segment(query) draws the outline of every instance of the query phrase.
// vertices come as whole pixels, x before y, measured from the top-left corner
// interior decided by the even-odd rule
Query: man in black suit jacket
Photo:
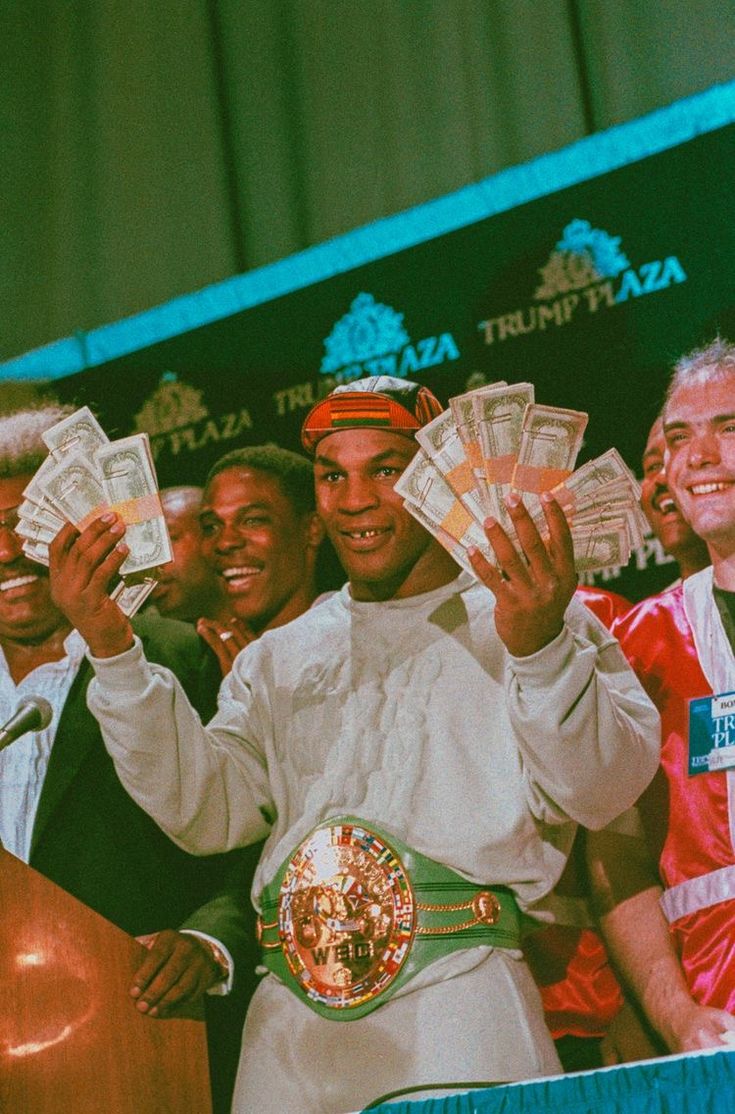
[[[35,818],[29,863],[128,933],[142,935],[185,922],[195,909],[204,904],[226,879],[227,856],[199,859],[182,852],[125,793],[103,746],[97,725],[86,706],[86,690],[94,671],[83,658],[59,718]],[[134,619],[136,630],[153,659],[172,668],[201,709],[205,704],[201,670],[205,662],[201,644],[191,627],[153,614]],[[202,910],[210,928],[221,920],[215,911],[227,912],[218,899],[215,909]],[[8,576],[0,541],[0,576]],[[0,645],[4,650],[8,643],[0,629]],[[197,926],[206,931],[203,918],[197,918]]]
[[[51,601],[45,568],[27,559],[14,528],[25,488],[46,452],[39,435],[64,414],[54,408],[2,418],[0,427],[0,716],[6,720],[22,697],[36,691],[52,701],[55,721],[44,731],[21,738],[0,754],[0,837],[7,848],[132,936],[158,935],[131,988],[131,1006],[160,1017],[173,1007],[194,1001],[224,980],[219,945],[226,947],[241,978],[243,995],[255,964],[254,943],[248,929],[248,877],[253,868],[243,854],[195,858],[174,845],[125,792],[106,753],[98,727],[86,706],[86,690],[92,675],[81,640]],[[136,628],[153,659],[173,668],[205,719],[214,711],[219,680],[218,667],[191,627],[153,615],[136,619]],[[211,1057],[218,1109],[228,1109],[227,1090],[233,1081],[239,1043],[231,1001],[207,998]]]

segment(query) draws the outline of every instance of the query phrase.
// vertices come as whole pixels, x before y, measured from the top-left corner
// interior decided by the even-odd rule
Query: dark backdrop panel
[[[145,428],[152,438],[161,485],[201,481],[217,457],[239,445],[271,441],[298,449],[300,425],[308,408],[337,382],[383,370],[427,383],[444,400],[482,382],[532,380],[538,401],[589,411],[590,421],[579,463],[615,444],[635,472],[674,358],[721,331],[734,336],[735,193],[730,186],[735,157],[735,83],[719,99],[707,94],[549,157],[294,258],[80,338],[87,368],[54,384],[61,398],[93,406],[111,436]],[[596,578],[635,600],[660,588],[674,576],[651,538],[628,567]],[[67,359],[70,341],[58,345],[58,355]]]

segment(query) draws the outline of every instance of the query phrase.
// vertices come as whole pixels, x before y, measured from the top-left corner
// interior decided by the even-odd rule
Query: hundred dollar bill
[[[643,529],[640,520],[642,516],[640,511],[631,501],[616,500],[608,504],[586,511],[575,517],[573,527],[578,528],[601,524],[606,524],[612,521],[624,521],[626,528],[631,550],[643,547],[647,524]]]
[[[478,395],[473,402],[483,458],[483,463],[491,504],[491,514],[507,527],[509,521],[504,501],[510,490],[511,481],[520,446],[523,417],[527,407],[534,402],[534,388],[530,382],[492,388]]]
[[[630,558],[630,549],[626,526],[623,521],[618,520],[591,527],[576,527],[572,529],[575,567],[580,572],[590,572],[613,567],[620,567],[626,565]]]
[[[92,465],[79,454],[71,453],[54,466],[40,481],[43,492],[48,496],[56,513],[81,530],[108,507],[103,489]]]
[[[641,541],[631,540],[631,547],[635,549],[641,548],[645,543],[645,537],[651,533],[651,527],[646,518],[638,501],[633,504],[633,515],[635,519],[637,534],[635,535],[631,532],[631,539],[640,535]]]
[[[404,499],[407,510],[412,513],[415,508],[420,511],[422,524],[426,526],[428,521],[433,524],[433,534],[438,528],[465,549],[471,545],[476,546],[491,562],[496,563],[491,549],[481,526],[457,497],[431,459],[420,449],[396,482],[395,489]]]
[[[45,505],[39,505],[26,498],[21,503],[18,509],[19,520],[23,520],[31,522],[37,522],[45,526],[55,534],[60,530],[64,523],[63,519],[53,511],[47,500]]]
[[[587,462],[551,489],[565,512],[580,509],[587,503],[604,496],[600,491],[615,481],[623,481],[632,492],[636,502],[640,497],[640,487],[636,479],[616,449],[612,448],[602,455]]]
[[[429,530],[462,567],[474,574],[467,553],[468,546],[476,546],[491,564],[497,565],[497,559],[482,529],[456,497],[430,459],[420,452],[404,472],[396,485],[396,491],[403,496],[406,508],[425,528]],[[580,572],[593,571],[627,563],[631,554],[626,519],[618,517],[604,522],[597,522],[572,528],[575,565]]]
[[[24,539],[21,547],[23,551],[30,559],[47,567],[50,563],[49,558],[48,544],[40,542],[34,542]]]
[[[640,485],[615,448],[610,451],[578,468],[567,480],[554,488],[553,492],[570,523],[578,524],[599,517],[602,510],[608,517],[614,513],[618,513],[626,518],[630,536],[631,548],[639,549],[649,528],[640,506]],[[537,524],[541,525],[540,516],[536,516]]]
[[[58,530],[49,528],[43,523],[34,519],[20,519],[15,527],[15,533],[23,539],[35,542],[41,542],[47,545],[56,537]]]
[[[476,490],[486,514],[493,514],[494,504],[489,495],[487,478],[485,472],[479,428],[476,413],[476,406],[481,398],[500,387],[507,387],[506,381],[498,381],[451,398],[449,402],[457,432],[462,443],[465,455],[474,473]]]
[[[588,420],[586,413],[533,403],[526,410],[523,420],[520,446],[511,482],[511,489],[525,496],[524,501],[532,515],[540,508],[539,494],[553,488],[565,480],[572,472]]]
[[[639,505],[637,484],[634,489],[626,478],[621,477],[595,489],[579,500],[571,500],[567,497],[558,500],[569,523],[576,525],[592,518],[598,518],[601,512],[610,513],[630,514],[632,532],[642,537],[648,530],[647,524]],[[543,527],[543,513],[540,509],[533,516],[537,526]],[[552,493],[558,496],[558,489]]]
[[[131,574],[169,562],[173,558],[169,536],[162,510],[154,468],[146,434],[137,434],[109,443],[96,451],[95,460],[107,504],[118,513],[126,525],[125,542],[131,551],[120,569],[121,575]]]
[[[454,413],[450,407],[416,432],[416,439],[427,455],[431,458],[451,489],[477,520],[482,521],[490,511],[480,492],[476,488],[475,472],[466,454],[455,423]]]
[[[585,516],[590,514],[594,515],[599,509],[610,504],[630,504],[634,499],[626,480],[622,478],[605,484],[578,500],[571,500],[562,493],[561,498],[558,489],[554,489],[552,493],[557,499],[570,525],[575,524]],[[543,510],[539,507],[534,510],[532,515],[537,525],[542,526],[544,522]]]
[[[638,495],[637,490],[626,477],[621,476],[602,485],[576,499],[570,513],[582,512],[590,507],[594,507],[604,503],[611,499],[625,498],[633,502],[637,500]]]
[[[43,487],[45,479],[49,477],[56,467],[58,463],[52,456],[48,456],[41,464],[23,492],[24,502],[29,502],[52,511],[58,515],[58,510],[53,505]]]
[[[130,618],[138,611],[158,583],[156,577],[149,577],[136,584],[127,584],[122,580],[110,594],[110,598],[116,601],[122,612]]]
[[[425,515],[419,507],[406,502],[405,505],[410,514],[432,535],[464,570],[474,575],[474,571],[468,557],[465,547]]]
[[[594,498],[588,498],[580,502],[573,519],[574,523],[581,522],[593,515],[599,514],[600,510],[609,515],[616,512],[625,517],[628,525],[632,549],[638,549],[643,545],[645,536],[650,532],[650,527],[640,505],[640,486],[634,478],[621,478],[599,488]]]
[[[85,406],[58,422],[43,433],[42,438],[56,461],[74,453],[78,453],[92,459],[97,449],[103,445],[109,443],[109,439],[90,409]]]
[[[18,509],[18,522],[15,528],[16,535],[26,540],[38,542],[46,546],[53,539],[64,524],[64,520],[46,506],[42,507],[24,498]]]

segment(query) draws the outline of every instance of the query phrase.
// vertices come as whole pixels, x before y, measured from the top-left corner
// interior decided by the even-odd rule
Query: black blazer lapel
[[[92,666],[83,658],[64,705],[57,729],[35,819],[31,844],[31,857],[52,815],[78,771],[90,748],[99,737],[99,727],[86,706],[86,690],[93,674]]]

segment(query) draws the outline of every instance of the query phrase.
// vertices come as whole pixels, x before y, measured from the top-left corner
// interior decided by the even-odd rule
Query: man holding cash
[[[29,502],[26,493],[48,453],[41,436],[69,419],[68,409],[51,405],[0,417],[0,720],[6,722],[24,697],[38,693],[50,702],[54,715],[48,728],[26,734],[0,752],[0,842],[7,849],[131,935],[148,937],[149,950],[131,983],[131,1005],[153,1016],[164,1016],[169,1008],[196,1000],[210,988],[223,987],[223,944],[236,963],[245,962],[249,937],[241,906],[241,855],[202,860],[183,853],[125,793],[104,748],[97,723],[86,708],[86,691],[93,672],[85,659],[85,640],[51,601],[47,570],[20,547],[27,542],[16,533],[20,508]],[[199,690],[203,650],[193,630],[155,616],[136,619],[136,629],[152,658],[172,668],[193,697]],[[219,1112],[230,1108],[222,1072],[221,1035],[210,1053]],[[231,1007],[220,1000],[212,1005],[210,1021],[216,1026]],[[197,700],[203,714],[212,710]]]
[[[662,714],[662,760],[659,774],[638,805],[649,848],[658,864],[664,890],[654,883],[643,888],[620,869],[620,853],[627,838],[631,854],[640,857],[634,833],[607,836],[592,862],[608,938],[621,969],[637,992],[650,1021],[673,1052],[720,1046],[735,1041],[735,851],[732,806],[735,772],[735,531],[735,346],[719,340],[685,357],[676,365],[663,410],[666,483],[688,525],[706,544],[713,564],[685,577],[681,584],[639,604],[614,628],[623,649]]]
[[[355,1109],[396,1088],[437,1089],[546,1074],[559,1069],[536,989],[520,954],[520,916],[553,887],[562,870],[577,824],[601,826],[635,799],[656,769],[658,718],[607,631],[572,597],[576,581],[569,530],[554,499],[542,503],[550,540],[546,544],[517,496],[507,508],[526,560],[500,525],[488,521],[486,536],[501,568],[470,552],[479,585],[407,511],[393,485],[416,452],[415,433],[442,409],[427,388],[382,376],[340,388],[312,410],[303,426],[303,445],[315,455],[317,508],[350,580],[338,594],[244,649],[222,687],[218,714],[204,729],[171,672],[148,662],[130,624],[105,590],[127,553],[122,521],[107,514],[80,532],[66,526],[50,547],[55,599],[84,633],[97,676],[88,698],[126,787],[177,842],[202,854],[267,838],[252,892],[261,914],[263,962],[269,973],[256,992],[247,1018],[234,1110],[326,1114]]]

